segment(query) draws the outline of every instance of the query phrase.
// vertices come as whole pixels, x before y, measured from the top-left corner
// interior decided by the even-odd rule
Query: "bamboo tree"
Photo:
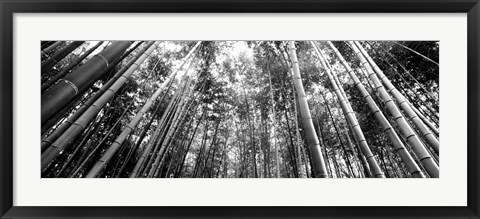
[[[412,121],[419,132],[429,145],[434,149],[437,154],[439,153],[439,142],[422,121],[410,106],[407,101],[403,96],[393,85],[390,81],[383,73],[383,72],[376,64],[361,45],[357,42],[354,43],[371,66],[373,66],[373,69],[387,89],[389,90],[390,94],[394,97],[398,104],[406,114],[411,121]]]
[[[393,43],[402,47],[416,54],[429,61],[437,65],[438,67],[439,65],[439,63],[434,61],[433,60],[418,52],[402,44],[395,42],[393,42]]]
[[[65,47],[60,50],[59,50],[48,59],[44,61],[41,65],[41,69],[42,73],[48,72],[54,65],[60,61],[69,54],[85,42],[86,41],[75,41],[69,44]]]
[[[384,51],[383,52],[389,56],[403,71],[405,73],[415,82],[415,84],[419,86],[422,91],[423,89],[425,95],[427,99],[431,101],[431,103],[438,106],[439,104],[438,100],[426,89],[424,85],[417,80],[397,59],[388,51],[381,47],[378,48],[380,48]],[[376,48],[373,47],[372,44],[371,44],[367,42],[370,47],[372,47],[376,52]],[[394,69],[392,64],[388,62],[390,66]],[[399,74],[398,74],[398,75],[402,76]]]
[[[329,41],[327,43],[334,52],[339,59],[354,82],[354,86],[358,89],[363,98],[367,103],[374,116],[380,124],[384,132],[388,134],[389,138],[393,144],[396,153],[398,153],[401,158],[406,165],[410,173],[414,177],[418,177],[422,178],[425,177],[422,172],[409,153],[401,141],[399,137],[380,109],[359,79],[353,70],[340,53],[334,45]],[[394,106],[389,106],[393,110]]]
[[[291,74],[290,74],[292,79],[290,85],[291,83],[291,87],[293,99],[293,103],[290,102],[290,105],[293,106],[293,113],[295,116],[294,115],[295,129],[296,147],[291,147],[293,148],[292,150],[294,155],[292,161],[295,160],[296,168],[297,172],[294,175],[303,178],[308,177],[308,173],[307,168],[304,169],[301,164],[302,159],[301,158],[302,156],[301,149],[303,146],[303,140],[302,142],[298,121],[298,117],[297,96],[295,95],[296,91],[296,86],[295,88],[292,66],[287,62],[285,57],[286,57],[290,56],[286,53],[283,57],[286,64],[285,65],[290,70]],[[305,164],[308,163],[306,162],[307,158],[305,156]],[[290,127],[288,130],[290,135]],[[286,119],[287,121],[287,125],[288,123],[288,119]]]
[[[207,167],[211,152],[212,148],[215,148],[215,145],[217,138],[218,131],[221,121],[220,119],[217,119],[216,124],[214,129],[214,133],[211,141],[210,146],[206,154],[206,158],[204,160],[203,168],[200,175],[202,177],[204,177],[204,174]]]
[[[80,159],[83,160],[81,164],[78,167],[74,168],[74,170],[72,174],[68,177],[75,177],[79,172],[83,170],[87,163],[91,161],[91,160],[95,154],[100,148],[104,143],[115,128],[121,121],[123,117],[127,112],[129,109],[129,107],[127,107],[118,118],[117,120],[112,126],[102,139],[100,141],[93,149],[88,155],[85,159]]]
[[[403,95],[406,95],[407,100],[409,103],[410,107],[414,110],[417,115],[420,113],[424,116],[428,116],[428,124],[421,118],[427,126],[429,126],[430,130],[433,131],[437,138],[439,133],[437,128],[439,124],[438,118],[435,114],[434,110],[429,107],[426,102],[421,99],[422,98],[417,95],[417,92],[414,92],[410,90],[408,90],[404,87],[399,85],[399,89]],[[411,97],[413,96],[409,93],[409,91],[413,93],[414,93],[415,97]],[[435,123],[435,124],[432,129],[431,125],[433,125],[432,122]]]
[[[368,163],[364,156],[362,155],[361,150],[358,144],[354,144],[351,139],[350,134],[354,136],[353,132],[349,126],[344,124],[344,125],[347,130],[346,136],[347,138],[348,145],[349,145],[356,163],[358,169],[359,175],[364,175],[361,177],[369,177],[371,176],[370,171],[368,167]],[[346,117],[346,115],[343,116]],[[356,145],[357,147],[354,146]]]
[[[167,134],[167,129],[171,126],[174,114],[174,110],[179,100],[179,96],[180,92],[175,92],[173,98],[171,98],[170,102],[167,107],[158,123],[159,124],[155,133],[146,147],[141,157],[137,162],[131,175],[133,178],[133,174],[138,175],[145,176],[149,172],[152,165],[160,149],[161,143]]]
[[[91,48],[85,52],[79,57],[72,62],[60,72],[51,78],[41,86],[41,92],[43,92],[56,82],[67,74],[76,66],[81,62],[89,55],[94,51],[102,44],[105,42],[103,41],[101,41],[95,45]]]
[[[438,101],[414,76],[410,74],[410,72],[389,52],[383,48],[379,47],[383,50],[384,54],[387,54],[390,58],[394,60],[397,65],[410,77],[421,90],[423,90],[423,97],[427,100],[434,106],[439,106],[439,102]],[[424,100],[420,97],[419,92],[416,92],[416,89],[412,87],[408,81],[404,78],[402,74],[400,74],[396,68],[385,58],[384,59],[384,60],[393,71],[404,83],[416,97],[416,101],[420,101],[427,109],[436,120],[433,121],[438,121],[438,111],[436,112],[430,107],[428,106]],[[368,42],[367,43],[373,50],[377,56],[382,56],[373,45]],[[403,92],[406,93],[408,92]]]
[[[67,42],[63,41],[56,41],[56,42],[52,44],[43,50],[41,52],[41,56],[47,55],[47,54],[60,47]]]
[[[320,146],[322,150],[326,163],[328,175],[329,177],[333,177],[333,174],[331,168],[328,154],[326,146],[324,139],[324,135],[321,124],[320,123],[320,114],[318,111],[318,107],[317,109],[317,124],[319,132],[318,133]]]
[[[330,107],[327,99],[323,91],[320,91],[321,95],[322,96],[325,103],[325,106],[327,109],[328,114],[332,123],[332,125],[335,131],[335,133],[338,139],[340,147],[342,148],[347,167],[353,175],[353,170],[351,166],[352,166],[350,162],[349,157],[343,142],[340,135],[337,125],[333,116],[332,111]]]
[[[41,96],[41,121],[42,125],[46,121],[67,104],[73,98],[81,94],[106,72],[105,71],[116,59],[122,55],[131,44],[133,42],[127,41],[120,41],[114,43],[105,49],[79,68],[63,78],[61,82],[54,85],[44,93]]]
[[[251,138],[252,145],[252,149],[253,153],[252,158],[252,162],[254,170],[254,177],[257,178],[258,178],[257,168],[256,159],[255,141],[254,132],[254,125],[251,118],[250,117],[250,104],[249,104],[245,89],[244,87],[243,92],[244,90],[245,103],[247,108],[247,112],[246,114],[248,125],[251,131],[250,140]]]
[[[158,114],[164,99],[166,95],[170,89],[173,81],[171,81],[163,94],[161,98],[157,103],[157,105],[156,109],[152,112],[152,116],[149,121],[143,129],[134,147],[131,148],[128,155],[118,174],[118,177],[122,174],[124,169],[136,151],[140,146],[147,133],[153,122],[156,117],[155,115]]]
[[[347,99],[345,98],[343,89],[340,84],[337,84],[338,79],[335,81],[335,76],[332,71],[327,65],[323,54],[319,50],[313,41],[309,41],[315,50],[319,59],[325,70],[332,86],[336,94],[345,115],[346,115],[348,123],[349,123],[355,133],[354,138],[361,148],[362,153],[365,157],[374,176],[378,178],[384,178],[385,176],[381,170],[374,156],[371,151],[369,146],[363,134],[363,132],[353,111]],[[348,155],[346,153],[345,155],[348,160]],[[351,166],[349,161],[346,163]],[[333,116],[332,119],[333,122]]]
[[[271,75],[270,69],[268,64],[267,63],[267,68],[269,80],[270,95],[271,107],[272,119],[272,123],[273,137],[274,135],[273,141],[273,145],[275,152],[275,161],[276,177],[279,178],[280,176],[280,171],[279,166],[280,168],[279,157],[279,151],[278,146],[276,140],[276,134],[275,130],[276,118],[275,108],[274,95],[272,84]]]
[[[439,124],[437,114],[418,94],[418,92],[414,91],[414,90],[404,79],[406,86],[407,84],[408,89],[401,85],[398,87],[400,92],[407,97],[406,98],[413,110],[418,114],[416,110],[415,111],[414,106],[416,106],[420,108],[422,112],[420,113],[426,113],[424,114],[428,115],[429,119],[437,125]],[[436,127],[434,127],[435,131],[431,128],[431,132],[432,130],[438,139],[438,131]],[[414,96],[413,96],[409,93],[413,93]],[[425,123],[430,128],[429,124]],[[398,72],[395,71],[398,76]]]
[[[64,122],[68,119],[67,116],[69,113],[76,112],[75,109],[77,105],[81,105],[83,103],[90,97],[93,90],[88,90],[85,94],[80,96],[80,95],[72,99],[53,116],[51,118],[41,125],[41,135],[44,136],[48,135],[55,130],[56,130],[56,127]]]
[[[264,118],[268,116],[269,115],[263,115],[262,113],[261,120],[261,125],[260,129],[262,133],[261,134],[262,138],[261,143],[261,148],[263,159],[263,173],[262,178],[268,178],[271,176],[270,171],[270,142],[270,133],[269,129],[271,128],[269,122],[270,124],[270,118]],[[274,165],[274,166],[276,170],[276,161]],[[276,135],[273,136],[276,137]]]
[[[293,103],[290,104],[293,105],[294,115],[295,129],[296,143],[296,147],[293,148],[294,156],[296,151],[297,158],[296,156],[297,163],[296,161],[297,166],[298,176],[301,178],[305,178],[308,171],[302,167],[301,163],[302,161],[301,157],[302,157],[301,149],[303,146],[303,140],[302,142],[298,121],[298,109],[297,104],[298,102],[295,93],[295,89],[293,81],[294,81],[292,77],[292,89]],[[306,156],[305,158],[305,164],[306,162]]]
[[[159,121],[156,123],[158,124],[154,132],[146,146],[144,146],[143,151],[140,157],[136,162],[134,167],[131,173],[130,174],[130,178],[142,176],[144,175],[142,174],[148,166],[147,164],[152,158],[156,151],[156,146],[154,149],[153,147],[154,145],[158,145],[157,142],[160,137],[161,139],[162,131],[165,128],[163,127],[169,123],[164,121],[170,114],[170,109],[174,102],[175,101],[170,101],[170,102]],[[159,103],[163,102],[163,99],[168,91],[168,87],[167,90],[164,94],[161,101],[159,101]],[[176,97],[172,98],[175,99]],[[170,84],[169,87],[171,86]]]
[[[41,148],[42,153],[60,136],[97,100],[99,98],[117,81],[119,77],[123,75],[140,57],[144,54],[146,50],[152,46],[154,42],[153,42],[148,43],[145,47],[139,50],[137,55],[128,61],[128,63],[119,70],[117,71],[115,75],[96,92],[90,97],[88,99],[78,110],[76,110],[74,114],[68,117],[68,119],[64,122],[45,138],[42,139]],[[134,48],[125,54],[130,53],[136,48]]]
[[[152,177],[160,173],[160,169],[164,161],[164,157],[163,157],[165,149],[169,147],[171,140],[175,135],[178,129],[178,122],[184,118],[192,105],[189,105],[187,110],[182,110],[182,106],[187,102],[184,96],[191,80],[186,74],[183,79],[189,81],[184,84],[183,88],[179,91],[175,92],[174,96],[170,102],[164,115],[160,121],[160,124],[167,124],[165,125],[159,126],[163,131],[161,135],[157,138],[158,144],[153,141],[156,145],[153,150],[152,155],[146,164],[146,167],[143,171],[144,175],[148,174],[147,177]],[[187,73],[192,65],[191,61],[186,71]],[[203,83],[201,90],[203,90],[205,83]],[[185,96],[190,97],[191,93]],[[192,88],[189,92],[193,92]]]
[[[184,154],[179,167],[175,174],[175,177],[179,177],[184,165],[185,161],[186,158],[190,148],[193,140],[195,136],[197,130],[202,120],[205,115],[205,110],[203,110],[203,112],[199,119],[198,120],[194,130],[190,139],[188,142],[187,147]]]
[[[133,170],[130,175],[130,178],[135,177],[141,176],[145,176],[149,172],[152,165],[157,156],[158,150],[160,150],[161,144],[167,134],[166,129],[171,126],[173,118],[173,113],[175,108],[178,101],[180,92],[176,92],[167,107],[158,123],[159,124],[152,138],[143,151],[141,156],[135,165]],[[170,80],[167,91],[165,91],[161,101],[162,102],[166,94],[172,85],[174,80]],[[186,71],[187,73],[192,65],[191,61]]]
[[[131,74],[136,71],[140,64],[143,63],[153,50],[158,46],[158,42],[153,45],[126,71],[109,89],[104,92],[102,96],[97,99],[71,126],[67,128],[65,132],[59,137],[42,153],[41,158],[41,169],[43,170],[50,165],[52,161],[56,158],[66,149],[71,146],[71,144],[78,134],[81,133],[84,128],[96,115],[115,94],[127,81]]]
[[[314,170],[315,172],[315,176],[320,178],[324,178],[328,177],[322,153],[319,145],[319,141],[314,127],[307,101],[306,96],[301,79],[299,67],[297,57],[295,50],[295,45],[294,41],[290,41],[289,44],[290,56],[292,64],[294,76],[294,83],[297,91],[300,110],[305,131],[312,156]]]
[[[40,46],[41,44],[41,50],[42,50],[52,45],[57,42],[59,41],[41,41]]]
[[[439,136],[439,132],[437,128],[421,113],[418,109],[409,102],[410,106],[414,111],[420,118],[430,129],[432,131],[433,131],[436,136]]]
[[[194,170],[194,174],[193,176],[195,179],[200,168],[201,160],[203,157],[203,151],[204,153],[206,143],[208,139],[209,124],[208,119],[205,121],[204,132],[204,133],[198,154],[196,158],[196,159]]]
[[[125,127],[121,134],[117,138],[111,146],[107,150],[102,157],[86,175],[87,178],[96,177],[105,166],[115,153],[129,134],[140,121],[143,117],[144,114],[148,111],[151,106],[161,93],[166,88],[170,81],[174,79],[178,71],[181,70],[186,62],[194,52],[201,43],[200,40],[192,49],[183,60],[182,65],[164,81],[151,97],[147,101],[142,108],[131,121],[127,127]],[[159,41],[154,45],[158,45]]]
[[[98,129],[103,122],[106,118],[105,113],[101,116],[99,115],[97,116],[101,118],[96,120],[99,120],[97,121],[94,120],[90,126],[90,127],[79,144],[76,147],[74,151],[70,154],[68,159],[67,160],[63,165],[61,169],[57,174],[56,177],[60,177],[63,173],[68,167],[75,157],[80,151],[80,149],[86,150],[83,148],[87,142]]]
[[[155,117],[155,114],[157,114],[159,109],[160,109],[161,101],[158,101],[156,109],[152,112],[152,116],[151,118],[145,126],[142,131],[138,139],[134,145],[135,146],[131,147],[121,167],[116,176],[116,177],[120,177],[125,169],[127,165],[130,161],[136,151],[139,147],[146,135]]]
[[[353,41],[348,41],[348,43],[353,49],[356,55],[360,60],[360,61],[363,66],[367,71],[371,80],[374,84],[378,93],[378,94],[390,112],[409,142],[412,146],[417,156],[424,166],[428,172],[431,177],[439,177],[439,170],[438,166],[428,152],[424,146],[419,138],[410,126],[387,92],[385,88],[375,74],[374,70],[370,66],[368,62],[357,47]]]
[[[293,137],[291,131],[290,125],[290,121],[287,119],[290,118],[288,114],[288,111],[285,107],[284,112],[284,116],[286,124],[286,131],[288,134],[288,140],[290,141],[290,145],[293,150],[295,151],[295,145],[296,145],[293,141]],[[294,163],[293,167],[294,169],[294,173],[295,177],[299,177],[300,168],[302,168],[299,165],[299,161],[296,160],[294,155],[292,162]],[[282,94],[285,96],[285,93]],[[296,113],[295,115],[297,115]],[[298,131],[298,128],[297,129]]]
[[[183,110],[186,108],[185,105],[188,101],[184,96],[189,96],[192,94],[190,93],[187,94],[189,85],[191,81],[189,77],[186,77],[187,82],[181,90],[176,92],[180,92],[180,95],[178,96],[179,102],[176,106],[176,108],[173,114],[172,123],[169,128],[166,132],[165,136],[162,140],[162,144],[159,148],[159,151],[147,177],[153,177],[158,175],[163,163],[165,158],[164,154],[176,132],[178,129],[178,123],[183,120],[185,112],[189,110],[190,105],[187,110]]]

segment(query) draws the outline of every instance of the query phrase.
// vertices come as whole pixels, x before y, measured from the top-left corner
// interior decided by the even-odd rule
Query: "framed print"
[[[478,102],[479,0],[460,1],[313,1],[301,2],[274,0],[270,1],[114,1],[2,1],[1,76],[1,218],[79,217],[92,218],[122,217],[143,218],[243,217],[248,218],[281,217],[291,218],[316,217],[322,218],[423,217],[478,218]]]

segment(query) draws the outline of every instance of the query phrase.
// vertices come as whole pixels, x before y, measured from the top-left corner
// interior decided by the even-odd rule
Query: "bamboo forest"
[[[41,178],[439,178],[439,41],[41,41]]]

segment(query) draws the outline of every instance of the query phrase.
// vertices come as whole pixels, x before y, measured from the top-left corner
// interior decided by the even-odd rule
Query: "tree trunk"
[[[362,153],[365,157],[374,176],[378,178],[384,178],[385,176],[381,170],[374,156],[371,151],[369,146],[363,134],[363,132],[353,111],[347,99],[345,98],[343,89],[340,84],[336,84],[338,80],[335,80],[336,75],[332,71],[327,64],[323,54],[319,50],[316,44],[311,40],[311,44],[314,48],[327,74],[331,84],[336,94],[342,108],[345,116],[347,117],[347,121],[351,127],[355,134],[354,138],[361,148]],[[349,159],[347,164],[351,166]],[[349,156],[346,154],[347,160]],[[342,147],[345,149],[342,142]],[[333,116],[332,119],[333,122]]]
[[[294,41],[290,41],[289,44],[290,54],[292,65],[294,77],[294,83],[297,91],[299,104],[303,122],[303,124],[312,156],[313,164],[316,177],[324,178],[328,177],[322,153],[319,145],[319,141],[314,127],[306,97],[301,78],[300,73],[297,57],[295,50],[295,45]]]
[[[43,170],[64,150],[70,146],[72,142],[80,132],[84,129],[85,125],[89,123],[105,105],[114,95],[127,81],[127,79],[138,67],[157,46],[158,42],[153,45],[136,61],[136,65],[132,65],[115,83],[84,112],[65,132],[42,153],[41,160],[41,169]]]
[[[72,62],[68,64],[68,66],[63,69],[62,70],[62,71],[58,73],[43,84],[42,84],[41,88],[41,92],[43,92],[56,82],[67,74],[75,67],[102,44],[105,42],[103,41],[101,41],[87,51],[86,51],[79,57]]]
[[[322,128],[320,124],[320,115],[317,109],[317,117],[319,133],[319,142],[321,147],[323,151],[324,158],[326,162],[327,169],[328,171],[329,177],[333,177],[333,174],[331,170],[330,162],[328,157],[328,153],[326,149],[326,145],[324,141],[324,136]]]
[[[393,97],[394,97],[398,104],[406,114],[408,117],[414,124],[422,136],[430,146],[434,149],[437,154],[439,153],[439,142],[422,121],[410,106],[403,96],[393,85],[390,81],[383,73],[373,60],[364,49],[358,42],[354,42],[354,43],[366,59],[368,63],[372,66],[374,71],[378,76]]]
[[[252,162],[254,170],[254,177],[257,178],[258,178],[257,168],[256,159],[255,141],[254,130],[254,125],[251,118],[250,117],[250,108],[249,103],[247,98],[245,88],[244,91],[245,101],[247,108],[247,122],[249,123],[248,127],[249,126],[251,131],[250,140],[251,138],[252,155]]]
[[[128,110],[128,108],[126,108],[123,112],[118,118],[117,120],[106,134],[101,140],[89,154],[85,159],[81,158],[81,164],[77,167],[73,168],[75,169],[73,173],[69,176],[71,177],[75,177],[85,166],[91,159],[94,155],[100,148],[104,143],[117,125],[121,122],[121,120]]]
[[[406,46],[396,42],[392,42],[414,53],[431,62],[432,63],[437,64],[435,65],[439,66],[439,63],[434,61],[433,60],[418,52]]]
[[[431,177],[439,178],[439,170],[438,166],[428,152],[424,146],[421,141],[412,129],[387,92],[373,70],[368,63],[368,62],[357,47],[353,41],[348,42],[352,48],[359,59],[361,63],[368,73],[370,78],[376,87],[379,97],[383,100],[386,107],[388,108],[394,119],[396,121],[406,137],[408,141],[412,146],[417,156],[421,161],[424,166]]]
[[[69,54],[85,42],[86,41],[73,41],[73,42],[69,44],[65,47],[58,51],[54,54],[48,59],[41,64],[41,72],[44,73],[49,71],[53,66],[60,61]]]
[[[307,174],[307,170],[302,167],[302,161],[301,156],[302,158],[301,148],[304,145],[301,136],[299,128],[298,120],[297,99],[295,93],[295,86],[293,82],[293,77],[292,80],[292,89],[293,103],[289,103],[293,106],[294,113],[294,117],[293,115],[295,125],[296,147],[293,148],[294,156],[295,154],[297,155],[296,160],[297,160],[296,165],[298,173],[298,177],[303,178],[305,178]],[[305,158],[305,163],[306,161],[306,156]]]
[[[114,43],[95,56],[86,63],[62,79],[62,81],[54,85],[44,93],[41,96],[41,122],[42,124],[69,102],[69,100],[81,94],[85,89],[89,87],[104,74],[109,65],[110,65],[125,52],[132,42],[128,41],[120,41]]]
[[[280,168],[279,157],[279,153],[278,146],[276,142],[276,134],[275,129],[276,119],[275,104],[274,99],[274,95],[271,77],[271,73],[268,66],[269,81],[270,95],[271,106],[272,116],[272,121],[273,137],[274,135],[273,141],[273,145],[275,152],[276,176],[278,179],[280,176],[280,171],[279,166]]]
[[[359,91],[363,98],[367,103],[374,116],[380,124],[382,126],[383,132],[386,132],[393,144],[396,153],[398,153],[401,158],[406,165],[410,173],[413,177],[424,178],[424,175],[403,144],[395,131],[373,99],[359,79],[353,71],[350,66],[332,43],[328,41],[329,46],[333,50],[344,66],[350,76],[354,80],[354,85]],[[393,109],[393,106],[389,107]]]
[[[60,47],[67,42],[63,41],[58,41],[54,43],[43,50],[41,52],[41,56],[46,55],[52,51]]]
[[[324,99],[326,108],[332,122],[332,126],[333,126],[337,137],[340,145],[344,153],[344,157],[346,162],[347,167],[350,171],[350,173],[354,176],[353,170],[350,161],[349,156],[347,152],[343,142],[340,135],[337,125],[335,121],[327,100],[323,92],[321,90],[321,95],[323,98]],[[381,176],[380,178],[382,178]],[[373,158],[373,155],[372,156]]]
[[[128,63],[119,70],[117,72],[113,77],[98,90],[95,94],[88,98],[88,99],[72,116],[68,117],[67,121],[53,131],[49,136],[42,140],[41,147],[42,153],[46,149],[76,121],[94,102],[104,94],[106,90],[118,80],[118,78],[124,74],[141,56],[154,42],[150,42],[150,43],[140,50],[136,56],[128,61]],[[133,52],[133,49],[126,53],[126,54]]]
[[[176,73],[181,70],[186,62],[200,44],[199,41],[195,46],[184,59],[181,65],[178,70],[171,74],[161,85],[144,105],[140,111],[137,114],[134,119],[132,119],[128,126],[124,129],[114,142],[107,150],[102,157],[94,166],[85,177],[91,178],[92,177],[96,177],[105,166],[115,153],[122,144],[126,138],[136,126],[140,121],[143,117],[143,116],[150,108],[153,103],[167,86],[169,84],[170,80],[174,80]],[[156,44],[158,47],[158,42]]]
[[[205,111],[204,111],[199,119],[191,137],[187,145],[187,147],[181,161],[180,166],[177,171],[175,175],[175,177],[180,177],[181,172],[183,168],[184,163],[189,150],[191,146],[193,140],[195,136],[197,129],[203,118],[205,114]]]

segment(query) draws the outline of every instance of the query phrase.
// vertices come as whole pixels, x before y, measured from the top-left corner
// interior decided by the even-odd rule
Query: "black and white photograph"
[[[41,77],[41,178],[440,178],[439,57],[440,41],[353,41],[177,41],[173,40],[151,41],[40,41]]]

